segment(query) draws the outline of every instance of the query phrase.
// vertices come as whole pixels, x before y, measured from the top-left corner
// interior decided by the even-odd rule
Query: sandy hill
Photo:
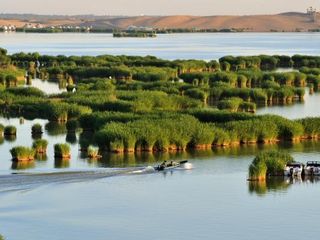
[[[172,16],[148,16],[126,17],[94,16],[56,16],[58,17],[50,16],[47,17],[43,16],[32,15],[28,17],[20,18],[14,15],[3,17],[0,16],[0,25],[13,24],[17,26],[22,26],[28,22],[36,23],[38,22],[46,26],[61,25],[92,26],[98,28],[123,28],[125,29],[132,25],[159,28],[187,28],[210,29],[222,29],[229,28],[244,29],[247,31],[266,32],[274,30],[279,31],[297,31],[295,30],[307,31],[310,29],[320,29],[320,14],[318,14],[318,19],[315,23],[309,14],[301,13],[293,13],[285,13],[274,15],[256,15],[234,16],[188,16],[184,15]]]
[[[318,22],[313,22],[309,15],[301,13],[283,13],[285,14],[271,15],[263,15],[241,16],[167,16],[156,17],[152,16],[130,17],[110,19],[106,22],[107,25],[116,27],[125,28],[131,25],[140,26],[144,26],[160,28],[197,28],[218,29],[229,28],[246,29],[249,31],[261,31],[263,32],[272,30],[283,31],[296,31],[296,29],[304,30],[306,31],[310,29],[320,28],[320,15]],[[94,21],[90,23],[94,26],[96,22]]]

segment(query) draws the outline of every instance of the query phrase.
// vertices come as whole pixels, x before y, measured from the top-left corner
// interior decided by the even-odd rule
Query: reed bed
[[[11,149],[10,152],[14,161],[30,161],[34,160],[35,154],[35,150],[32,148],[25,147],[21,146],[18,146]]]
[[[54,157],[57,158],[65,159],[69,159],[71,158],[70,145],[66,144],[55,144],[54,147]]]
[[[265,180],[267,176],[283,176],[286,164],[294,161],[292,156],[289,154],[285,152],[279,151],[265,151],[257,155],[249,167],[249,180],[256,180],[258,181]]]
[[[41,154],[45,154],[47,150],[48,142],[47,140],[43,139],[39,139],[34,141],[32,146],[33,148],[36,152],[36,153]]]

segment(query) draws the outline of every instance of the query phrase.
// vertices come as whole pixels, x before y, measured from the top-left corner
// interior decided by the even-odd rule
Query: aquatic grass
[[[70,119],[75,118],[79,118],[81,115],[92,112],[91,108],[84,106],[62,102],[52,102],[49,104],[47,104],[46,113],[47,118],[51,121],[63,122],[67,122],[69,118]]]
[[[232,112],[237,112],[240,106],[243,102],[244,101],[240,98],[234,97],[233,98],[225,99],[218,102],[217,107],[220,110],[228,110]]]
[[[4,125],[0,124],[0,136],[2,137],[4,133],[4,127],[5,129]]]
[[[66,144],[55,144],[54,147],[54,157],[57,158],[70,159],[71,157],[70,149],[70,145]]]
[[[66,125],[65,123],[53,122],[48,122],[45,126],[46,131],[49,136],[54,136],[65,135],[67,132]]]
[[[304,130],[304,134],[306,138],[319,138],[320,136],[320,118],[318,117],[307,117],[309,118],[300,119],[296,121],[301,124],[303,126]]]
[[[199,124],[194,131],[191,137],[191,141],[188,143],[189,147],[196,149],[200,149],[211,148],[213,142],[215,137],[215,133],[214,131],[209,124],[205,124],[201,123],[203,124]]]
[[[292,156],[289,154],[285,152],[280,151],[276,151],[272,150],[274,151],[265,151],[258,154],[250,165],[249,168],[249,179],[252,180],[265,180],[267,176],[283,176],[284,172],[284,169],[286,165],[287,164],[294,161]]]
[[[5,127],[4,130],[4,135],[7,136],[16,136],[17,132],[17,131],[16,127],[12,125],[9,125]]]
[[[215,109],[211,109],[209,108],[207,109],[191,109],[184,112],[186,113],[193,116],[198,119],[202,122],[206,122],[223,123],[231,121],[249,120],[250,119],[256,118],[257,117],[251,114],[239,112],[230,112],[225,110],[219,111]]]
[[[87,148],[87,155],[90,159],[94,159],[102,157],[99,155],[99,149],[91,145]]]
[[[35,148],[36,153],[42,153],[40,154],[46,153],[48,144],[48,141],[44,139],[39,139],[34,141],[32,146],[33,148],[34,150]]]
[[[79,122],[76,120],[72,119],[67,121],[66,126],[68,132],[75,132],[79,127]]]
[[[25,120],[24,117],[20,117],[19,119],[19,123],[22,124],[24,124]]]
[[[37,123],[33,125],[31,131],[33,136],[34,135],[41,135],[43,132],[42,125],[38,123]]]
[[[5,91],[14,95],[20,96],[33,97],[37,97],[44,98],[46,94],[39,89],[34,87],[16,87],[14,88],[10,88]]]
[[[77,136],[75,132],[67,132],[66,137],[65,139],[67,143],[73,144],[77,143]]]
[[[30,161],[34,160],[35,154],[35,150],[31,148],[28,147],[18,146],[11,149],[10,152],[14,161]]]
[[[220,128],[214,127],[213,129],[215,136],[213,140],[213,145],[216,146],[225,146],[230,145],[232,141],[230,136],[229,132],[225,130]]]

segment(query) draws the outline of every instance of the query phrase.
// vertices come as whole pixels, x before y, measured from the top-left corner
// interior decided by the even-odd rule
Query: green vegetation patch
[[[286,164],[290,163],[294,161],[292,156],[289,154],[285,152],[279,151],[265,151],[257,155],[249,167],[249,179],[252,180],[262,180],[266,179],[267,176],[283,176]]]
[[[10,152],[14,161],[30,161],[34,160],[35,154],[35,150],[31,148],[20,146],[18,146],[11,149]]]
[[[55,144],[54,147],[54,154],[55,158],[57,158],[70,159],[71,155],[70,150],[70,145],[66,144]]]

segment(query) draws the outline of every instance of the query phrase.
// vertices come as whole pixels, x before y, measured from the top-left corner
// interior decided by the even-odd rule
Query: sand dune
[[[150,17],[146,16],[142,17],[118,18],[109,20],[109,23],[117,27],[126,28],[131,25],[140,26],[147,26],[161,28],[213,28],[219,29],[228,28],[246,29],[250,31],[263,31],[263,32],[272,30],[283,31],[295,31],[298,29],[305,31],[311,29],[320,28],[320,21],[316,22],[317,23],[312,22],[310,16],[306,14],[296,13],[285,13],[287,14],[269,15],[241,16],[207,16],[203,17],[189,16],[176,16]]]
[[[26,23],[25,21],[13,19],[11,20],[12,19],[7,20],[9,19],[0,19],[0,26],[6,25],[4,26],[11,25],[15,25],[17,27],[21,27],[25,25]]]
[[[32,19],[21,20],[13,19],[0,19],[0,25],[5,25],[12,24],[20,27],[29,22],[35,23],[39,22],[45,26],[68,25],[72,25],[91,26],[99,28],[126,28],[132,25],[159,28],[187,28],[210,29],[221,29],[228,28],[245,29],[246,31],[265,32],[274,30],[279,31],[294,31],[298,30],[303,31],[307,31],[310,29],[320,29],[320,14],[318,14],[318,21],[314,22],[308,14],[300,13],[282,13],[284,14],[270,15],[259,15],[237,16],[188,16],[184,15],[172,16],[148,16],[126,17],[92,17],[85,19],[76,16],[63,18],[60,17],[55,20],[52,16],[45,20],[38,18],[34,15]]]

